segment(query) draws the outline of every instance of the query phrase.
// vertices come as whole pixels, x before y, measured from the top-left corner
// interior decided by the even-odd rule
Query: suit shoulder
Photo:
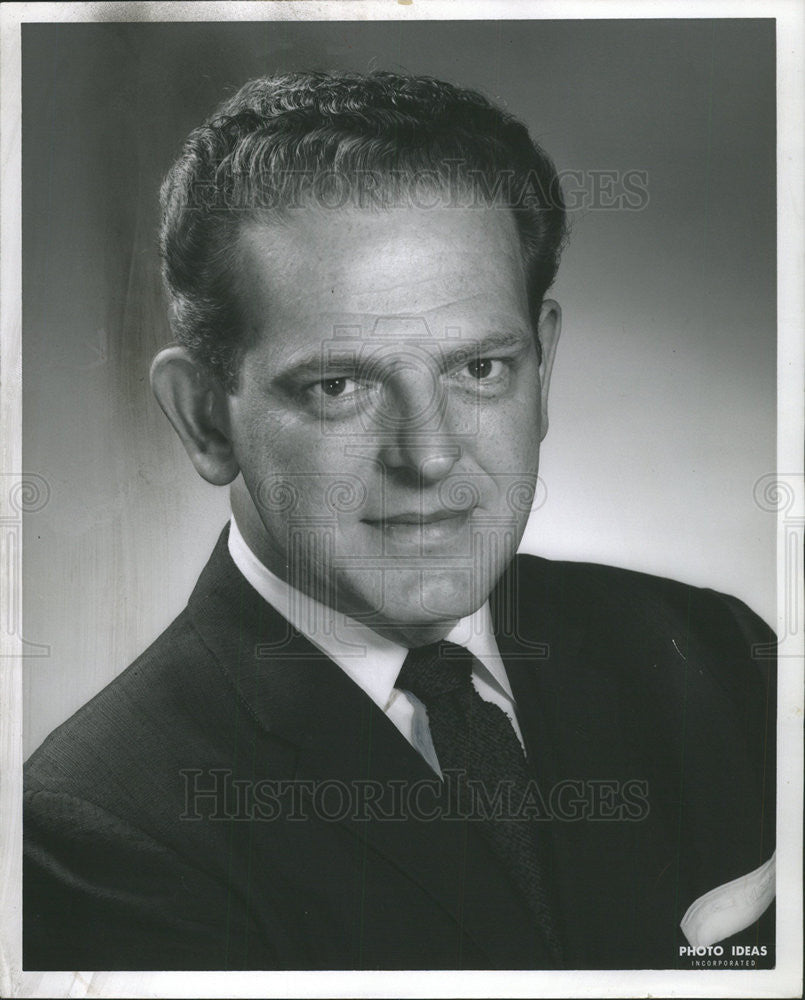
[[[602,564],[547,559],[531,555],[519,555],[516,561],[519,583],[526,593],[535,595],[548,590],[561,593],[564,600],[585,605],[588,610],[601,609],[609,616],[616,612],[620,620],[653,618],[658,625],[684,619],[688,628],[723,635],[725,630],[759,642],[773,640],[773,631],[743,602],[728,594],[676,580],[639,571]]]
[[[533,642],[546,638],[550,656],[541,672],[544,684],[566,692],[567,699],[578,702],[580,690],[599,690],[602,698],[615,698],[622,721],[657,749],[657,759],[663,759],[662,745],[685,747],[692,761],[697,740],[704,746],[713,740],[739,747],[752,758],[757,773],[773,773],[774,741],[768,737],[773,732],[776,709],[775,639],[772,630],[743,603],[728,595],[649,574],[602,565],[552,561],[530,557],[518,561],[520,622],[534,621]],[[701,749],[699,760],[707,758],[707,750]]]
[[[92,799],[101,786],[111,786],[124,772],[128,777],[134,768],[144,774],[158,761],[175,757],[181,745],[190,745],[205,732],[210,732],[210,705],[218,709],[217,726],[222,722],[221,706],[227,703],[227,682],[196,632],[185,609],[157,639],[120,674],[46,738],[25,764],[25,786],[28,791],[52,791]]]
[[[586,637],[587,643],[618,652],[609,659],[615,669],[629,671],[637,664],[655,664],[669,657],[674,661],[695,663],[697,674],[706,674],[722,693],[742,699],[748,687],[766,690],[773,681],[775,640],[774,631],[740,600],[717,591],[650,574],[599,564],[549,560],[532,556],[520,556],[517,561],[521,616],[527,613],[527,606],[547,608],[547,616],[556,615]]]

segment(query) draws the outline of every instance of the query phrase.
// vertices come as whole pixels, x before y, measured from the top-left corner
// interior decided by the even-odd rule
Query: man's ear
[[[159,353],[152,363],[150,375],[152,389],[162,409],[175,429],[198,473],[212,485],[226,485],[235,479],[239,471],[229,432],[229,416],[226,393],[223,388],[185,348],[176,346],[167,348]]]
[[[561,330],[561,308],[555,300],[545,299],[542,304],[538,322],[538,333],[542,351],[542,357],[539,370],[541,395],[541,439],[545,437],[548,429],[548,414],[547,403],[551,376],[556,349]]]

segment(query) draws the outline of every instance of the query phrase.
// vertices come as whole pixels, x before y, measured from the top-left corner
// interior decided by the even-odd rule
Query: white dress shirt
[[[424,705],[413,695],[394,686],[409,649],[380,635],[361,623],[316,601],[279,578],[260,561],[246,543],[233,516],[230,523],[229,551],[234,563],[253,588],[295,628],[342,669],[378,706],[437,774],[441,774],[431,737]],[[524,740],[517,720],[512,690],[493,633],[488,601],[473,614],[459,620],[445,639],[466,648],[476,657],[472,678],[473,685],[482,698],[499,706],[509,718],[521,744]]]

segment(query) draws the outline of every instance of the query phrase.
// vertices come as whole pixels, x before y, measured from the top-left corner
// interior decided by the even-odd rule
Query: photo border
[[[21,435],[21,159],[20,29],[21,23],[139,21],[343,20],[656,19],[775,17],[777,21],[778,363],[778,471],[764,493],[777,512],[778,537],[777,630],[781,638],[778,725],[778,878],[777,967],[773,970],[645,970],[549,972],[417,971],[393,974],[387,972],[25,972],[21,970],[22,640],[18,634],[0,634],[0,817],[0,995],[11,997],[164,997],[509,996],[590,996],[781,997],[802,995],[802,820],[803,620],[798,601],[803,593],[802,541],[805,510],[802,471],[804,361],[803,308],[803,71],[802,48],[805,7],[794,0],[690,2],[542,2],[537,9],[529,0],[467,3],[462,0],[329,0],[280,3],[19,3],[0,7],[2,74],[2,202],[0,206],[0,422],[3,428],[0,504],[0,526],[8,541],[2,583],[8,609],[19,609],[21,598],[21,515],[18,501],[25,491]],[[792,537],[799,555],[792,556]]]

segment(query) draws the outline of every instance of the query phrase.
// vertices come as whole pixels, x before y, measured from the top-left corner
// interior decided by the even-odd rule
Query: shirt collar
[[[232,516],[228,542],[229,552],[236,566],[252,587],[310,642],[331,659],[385,711],[396,695],[395,682],[408,652],[407,648],[380,635],[361,623],[324,605],[295,588],[277,576],[263,564],[249,547]],[[489,601],[471,615],[459,620],[445,639],[465,647],[479,660],[487,680],[499,687],[511,700],[512,693],[493,633]]]

